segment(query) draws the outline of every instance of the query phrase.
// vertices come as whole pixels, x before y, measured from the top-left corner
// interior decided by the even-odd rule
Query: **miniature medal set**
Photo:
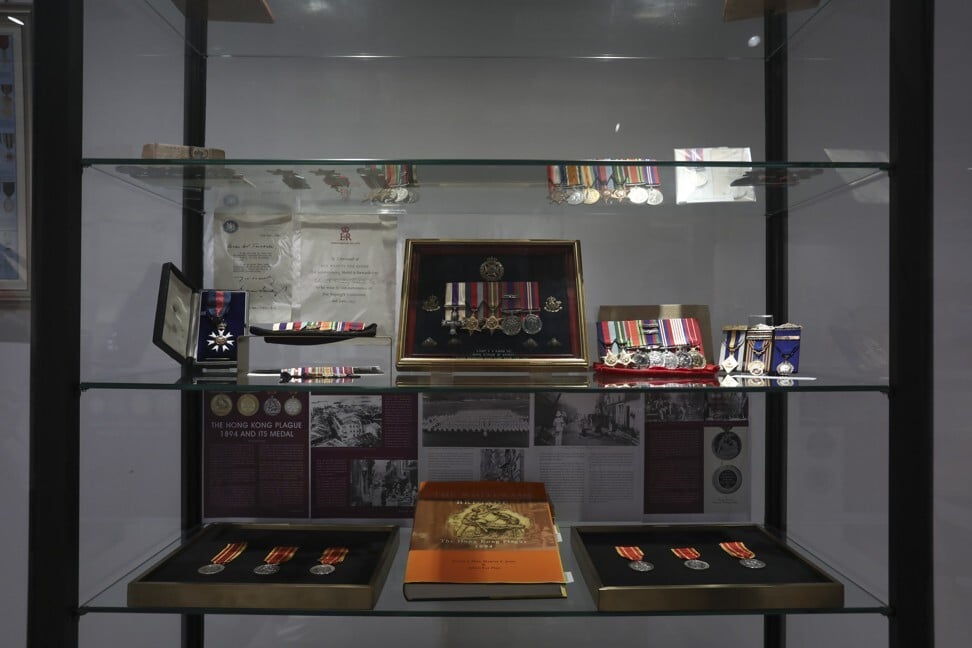
[[[734,325],[723,327],[723,340],[720,353],[720,368],[727,374],[740,373],[754,376],[771,375],[787,377],[799,372],[800,345],[802,326],[790,323],[774,326],[764,323],[757,323],[751,326]]]
[[[718,371],[718,367],[707,362],[703,345],[701,329],[696,318],[669,318],[614,321],[599,321],[596,326],[600,361],[594,364],[595,371],[602,372],[620,371],[643,373],[647,375],[688,375],[701,374],[710,375]]]
[[[656,206],[663,202],[664,197],[661,191],[657,166],[613,164],[615,165],[578,165],[562,164],[547,166],[549,200],[555,204],[582,205],[592,205],[602,201],[607,205],[627,204]]]

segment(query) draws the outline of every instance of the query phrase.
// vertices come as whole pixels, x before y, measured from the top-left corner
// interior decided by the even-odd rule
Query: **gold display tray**
[[[753,610],[835,608],[843,606],[844,594],[843,585],[791,549],[765,529],[756,525],[624,525],[620,526],[577,526],[572,529],[572,545],[578,563],[598,610],[613,612],[665,612],[713,610]],[[749,569],[719,548],[719,542],[743,541],[766,566],[761,569]],[[654,565],[651,571],[640,572],[628,568],[627,561],[617,554],[615,546],[638,546],[644,553],[644,560]],[[693,546],[710,568],[703,570],[690,569],[670,549]]]
[[[208,608],[318,610],[366,610],[374,608],[398,546],[398,527],[393,525],[320,525],[215,523],[209,525],[128,584],[128,606],[135,608]],[[248,542],[246,550],[218,573],[209,575],[200,574],[197,569],[207,564],[230,542]],[[295,556],[281,565],[278,574],[256,575],[252,569],[262,564],[267,553],[276,546],[298,546]],[[327,547],[348,547],[348,555],[331,574],[317,576],[309,572]]]

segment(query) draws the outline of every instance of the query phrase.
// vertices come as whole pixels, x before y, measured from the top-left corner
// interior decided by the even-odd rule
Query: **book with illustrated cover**
[[[420,486],[404,581],[404,595],[407,600],[499,598],[562,598],[566,596],[564,574],[550,505],[543,484],[538,482],[425,482]]]

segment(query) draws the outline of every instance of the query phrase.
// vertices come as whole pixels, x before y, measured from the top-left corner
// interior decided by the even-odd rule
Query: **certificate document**
[[[288,321],[292,316],[291,304],[294,281],[293,228],[291,212],[260,214],[234,213],[216,213],[213,222],[214,287],[223,290],[240,290],[249,292],[250,322],[265,322]]]
[[[396,271],[397,217],[385,215],[328,215],[304,214],[299,216],[299,277],[295,298],[299,308],[299,320],[336,320],[359,321],[378,324],[378,336],[393,335]]]

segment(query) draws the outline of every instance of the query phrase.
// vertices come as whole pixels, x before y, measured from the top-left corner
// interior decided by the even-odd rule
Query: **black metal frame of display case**
[[[70,648],[78,645],[79,581],[80,336],[63,333],[81,330],[81,296],[83,1],[45,0],[34,5],[34,53],[32,293],[30,369],[30,477],[27,645]],[[932,525],[932,354],[928,348],[932,335],[932,104],[934,0],[890,0],[890,259],[889,528],[890,648],[931,648],[934,644]],[[765,33],[769,55],[766,61],[766,160],[786,160],[786,71],[784,18],[767,17]],[[766,271],[767,311],[785,322],[787,310],[787,197],[785,188],[767,190]],[[781,529],[786,527],[786,394],[767,394],[766,523]],[[205,21],[187,17],[185,144],[205,145]],[[201,520],[198,452],[190,433],[198,419],[198,396],[183,395],[183,522],[187,528]],[[183,269],[201,274],[201,227],[195,195],[184,195]],[[764,645],[775,648],[785,645],[785,614],[764,617]],[[185,615],[183,626],[183,645],[202,646],[203,615]],[[918,336],[925,341],[925,353],[914,354],[906,342]],[[893,478],[907,472],[908,480]]]

